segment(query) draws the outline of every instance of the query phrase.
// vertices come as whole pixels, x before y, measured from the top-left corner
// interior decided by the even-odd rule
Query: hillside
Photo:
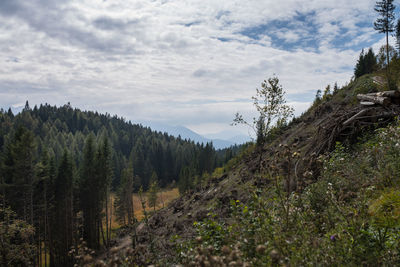
[[[17,114],[0,109],[0,215],[2,243],[0,250],[2,254],[0,265],[14,264],[24,266],[36,265],[69,266],[75,261],[70,252],[72,248],[78,246],[79,240],[83,237],[90,247],[97,250],[110,246],[115,218],[122,227],[135,221],[132,193],[137,192],[150,198],[151,192],[157,193],[161,188],[172,187],[181,191],[188,190],[195,186],[194,181],[199,182],[216,168],[226,162],[236,154],[239,148],[235,147],[216,151],[210,143],[201,144],[175,137],[134,124],[116,116],[75,109],[68,104],[61,107],[51,106],[47,104],[31,109],[27,101],[25,108]],[[115,194],[115,200],[110,196]]]
[[[221,165],[226,159],[225,155],[229,148],[216,153],[215,149],[207,144],[197,144],[188,139],[177,138],[162,132],[152,131],[152,129],[135,124],[118,117],[89,111],[82,111],[67,105],[60,107],[51,106],[47,104],[31,109],[28,102],[23,111],[15,115],[10,111],[1,110],[0,117],[0,151],[5,151],[8,142],[12,141],[12,136],[19,127],[24,127],[33,133],[35,139],[36,155],[40,156],[45,149],[50,156],[54,156],[58,162],[66,148],[73,155],[76,166],[80,165],[85,140],[92,133],[98,142],[105,137],[110,141],[112,149],[112,158],[114,163],[112,184],[115,188],[119,183],[122,170],[128,161],[132,161],[135,176],[140,177],[136,184],[136,191],[141,186],[147,189],[153,172],[155,172],[161,185],[166,186],[173,182],[178,183],[179,176],[183,167],[191,165],[193,170],[193,175],[202,175],[204,171],[210,173],[216,167]]]
[[[156,213],[146,222],[140,223],[132,237],[137,245],[129,254],[131,259],[140,265],[151,262],[166,265],[173,263],[182,263],[194,266],[224,266],[230,262],[235,266],[267,266],[272,264],[307,265],[311,263],[334,264],[362,264],[370,265],[399,262],[398,240],[398,215],[400,204],[398,186],[400,129],[395,119],[400,110],[396,103],[386,107],[376,106],[369,109],[370,115],[359,119],[347,127],[343,123],[363,109],[355,98],[358,93],[370,93],[385,89],[374,82],[374,75],[366,75],[315,102],[309,110],[285,127],[278,130],[268,144],[261,148],[250,147],[222,168],[215,171],[211,179]],[[387,211],[381,210],[386,202],[396,206]],[[382,221],[381,216],[388,216],[388,221]],[[116,253],[124,253],[124,249],[120,248]]]

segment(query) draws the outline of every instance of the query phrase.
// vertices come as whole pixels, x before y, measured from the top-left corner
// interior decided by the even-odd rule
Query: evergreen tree
[[[193,168],[191,168],[187,166],[186,166],[182,168],[179,176],[178,187],[179,191],[181,194],[193,188],[194,187],[194,183],[193,180],[195,175],[193,173]]]
[[[328,100],[330,97],[331,96],[331,92],[330,85],[327,85],[324,91],[323,98],[324,100]]]
[[[319,88],[316,93],[315,98],[313,104],[313,105],[317,105],[321,103],[322,99],[322,95],[321,97],[322,92]]]
[[[371,73],[376,70],[377,66],[377,59],[372,49],[373,48],[369,48],[368,52],[364,54],[364,50],[361,51],[359,58],[355,67],[354,72],[355,78],[359,78],[363,75]]]
[[[354,74],[355,78],[361,77],[361,76],[365,74],[365,62],[364,57],[365,59],[364,50],[363,48],[360,54],[356,65],[354,70]]]
[[[335,82],[333,90],[333,94],[335,95],[338,91],[339,90],[337,82]]]
[[[46,149],[42,153],[41,160],[36,166],[36,182],[35,195],[36,197],[35,202],[38,207],[36,213],[37,221],[36,226],[36,232],[38,248],[38,261],[39,265],[47,266],[47,256],[51,250],[50,230],[51,228],[50,223],[52,218],[54,218],[53,213],[52,215],[54,200],[54,179],[55,175],[52,173],[53,169],[53,161],[49,157],[49,155]],[[41,245],[43,242],[43,246]]]
[[[74,243],[74,222],[73,199],[73,168],[72,163],[67,151],[65,150],[58,169],[58,173],[55,181],[54,206],[55,215],[53,219],[52,232],[52,236],[55,255],[54,258],[54,266],[71,266],[73,262],[71,257],[67,254]]]
[[[374,23],[374,29],[378,31],[380,33],[384,33],[386,36],[386,48],[387,70],[387,77],[389,80],[389,33],[393,32],[394,30],[394,13],[395,7],[393,4],[393,0],[383,0],[381,1],[377,1],[375,6],[375,10],[379,15],[380,16]]]
[[[266,138],[264,130],[265,128],[265,119],[263,115],[261,115],[258,120],[256,126],[257,133],[257,137],[256,142],[257,146],[263,146],[265,142]]]
[[[33,221],[34,217],[33,210],[34,168],[33,160],[35,144],[33,134],[24,127],[20,126],[14,134],[13,140],[7,145],[6,154],[3,167],[3,171],[4,179],[3,183],[4,189],[4,194],[7,204],[11,206],[12,210],[16,212],[19,218],[23,219],[33,225]]]
[[[113,175],[113,171],[111,159],[111,148],[108,141],[108,138],[104,135],[102,143],[98,148],[96,163],[97,177],[98,181],[99,199],[101,210],[105,210],[105,225],[106,227],[104,236],[103,221],[101,217],[99,223],[101,230],[104,245],[108,246],[111,236],[111,221],[112,213],[110,207],[110,188]]]
[[[83,214],[83,234],[86,241],[89,247],[94,249],[98,248],[99,242],[99,227],[98,223],[99,219],[98,216],[99,212],[98,203],[99,199],[98,196],[100,192],[98,192],[98,183],[96,175],[95,149],[94,138],[93,134],[90,134],[86,141],[84,150],[83,161],[81,170],[80,185],[80,203]]]
[[[128,167],[122,171],[122,175],[120,187],[118,189],[115,202],[116,215],[119,222],[125,225],[132,225],[135,221],[133,206],[132,194],[133,188],[133,171],[132,167]]]
[[[150,186],[148,194],[148,203],[149,207],[153,207],[154,212],[155,210],[156,205],[157,201],[158,187],[158,178],[156,173],[154,171],[153,173],[150,182]]]
[[[377,66],[377,59],[374,52],[372,48],[369,48],[368,52],[366,53],[364,58],[365,64],[365,73],[367,74],[372,73],[376,70]]]

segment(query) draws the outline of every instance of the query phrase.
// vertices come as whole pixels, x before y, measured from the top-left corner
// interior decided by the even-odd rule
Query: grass
[[[178,188],[171,188],[173,189],[169,189],[161,190],[158,194],[157,202],[155,210],[158,210],[168,205],[170,202],[179,197],[179,192]],[[133,203],[135,216],[138,221],[142,220],[144,216],[143,211],[143,210],[140,199],[138,194],[134,193],[136,194],[133,194]],[[111,227],[112,229],[116,229],[120,227],[121,226],[116,219],[113,206],[115,198],[115,196],[113,193],[111,197],[112,199],[112,207],[113,211],[112,218],[112,223]],[[144,194],[143,195],[146,199],[146,211],[150,211],[149,212],[153,211],[153,207],[149,207],[147,203],[147,196],[148,195]]]

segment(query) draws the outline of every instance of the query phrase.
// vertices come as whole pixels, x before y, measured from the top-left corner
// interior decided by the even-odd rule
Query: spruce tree
[[[369,48],[368,52],[364,54],[364,48],[361,53],[358,60],[354,70],[354,74],[355,78],[359,78],[363,75],[371,73],[376,70],[377,66],[377,59],[372,49],[373,48]]]
[[[361,76],[365,74],[365,62],[364,57],[365,59],[364,50],[363,48],[360,54],[356,65],[354,70],[354,74],[355,78],[361,77]]]
[[[69,251],[74,242],[73,236],[74,232],[74,223],[73,200],[73,166],[68,152],[65,150],[59,166],[57,176],[55,181],[54,206],[55,216],[53,219],[52,232],[54,249],[55,253],[54,262],[54,266],[68,266],[72,265],[72,260],[68,254]]]
[[[333,95],[335,95],[338,91],[339,90],[337,82],[335,82],[333,89]]]
[[[378,13],[380,17],[374,22],[374,29],[378,31],[380,33],[384,33],[386,36],[386,48],[387,70],[387,77],[389,80],[389,33],[393,32],[394,30],[394,13],[395,7],[393,3],[393,0],[384,0],[380,1],[377,1],[374,10]]]
[[[83,235],[89,247],[94,249],[98,248],[99,242],[98,216],[97,218],[98,210],[98,184],[96,178],[95,146],[94,142],[94,138],[93,134],[90,134],[87,139],[85,144],[84,151],[83,160],[81,169],[80,186],[80,203],[83,214]]]
[[[33,213],[33,204],[34,170],[33,159],[35,146],[34,139],[32,132],[21,126],[16,131],[11,142],[7,145],[3,169],[4,181],[4,185],[7,189],[4,191],[6,202],[17,214],[21,218],[33,225],[34,214]]]
[[[97,214],[98,219],[98,223],[100,227],[102,235],[103,240],[103,244],[107,246],[110,240],[111,234],[111,222],[108,220],[112,217],[110,206],[110,188],[113,175],[113,172],[111,160],[111,148],[109,144],[108,138],[104,135],[102,143],[98,146],[98,150],[96,156],[96,181],[98,193],[97,197],[98,201]],[[103,225],[102,210],[106,211],[105,212],[105,224],[106,228],[104,232]]]
[[[133,186],[133,171],[132,167],[127,167],[122,171],[122,175],[121,182],[116,195],[115,205],[117,220],[118,218],[119,222],[125,225],[132,225],[135,221],[133,206],[132,194]]]
[[[150,187],[148,193],[148,203],[149,207],[153,207],[154,212],[155,211],[156,203],[157,203],[158,185],[158,178],[156,173],[154,171],[153,173],[150,182]]]

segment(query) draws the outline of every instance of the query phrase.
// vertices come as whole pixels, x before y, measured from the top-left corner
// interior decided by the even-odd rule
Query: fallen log
[[[375,105],[375,103],[367,101],[361,101],[360,104],[364,106],[371,106]]]
[[[374,96],[362,94],[358,94],[357,97],[359,100],[363,100],[366,101],[371,102],[385,106],[386,106],[390,105],[391,101],[390,100],[388,97],[378,96]]]
[[[366,95],[371,96],[388,97],[393,98],[400,98],[400,91],[396,90],[393,90],[389,91],[385,91],[381,92],[371,93],[366,94]]]
[[[358,117],[363,116],[365,114],[370,110],[368,109],[364,109],[360,111],[354,115],[344,122],[343,121],[343,126],[346,126],[350,124],[355,121]]]

